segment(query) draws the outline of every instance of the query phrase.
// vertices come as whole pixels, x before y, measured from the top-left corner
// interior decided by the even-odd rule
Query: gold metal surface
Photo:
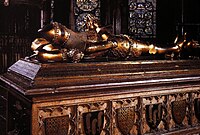
[[[59,23],[55,22],[52,23],[39,30],[39,32],[43,38],[39,38],[34,41],[33,42],[31,47],[37,57],[38,60],[43,61],[61,61],[78,62],[83,59],[87,56],[87,58],[92,59],[98,57],[105,56],[119,58],[119,59],[124,58],[124,59],[132,57],[138,57],[144,53],[155,54],[169,54],[171,57],[173,53],[179,54],[182,50],[184,48],[190,47],[194,48],[198,46],[198,43],[192,41],[186,42],[186,33],[180,41],[177,36],[173,44],[169,45],[173,47],[169,47],[163,48],[156,45],[136,40],[127,35],[114,35],[105,27],[99,27],[98,21],[92,16],[88,15],[86,23],[87,29],[85,32],[81,32],[77,33],[67,28],[63,25]],[[62,49],[65,49],[65,52],[63,53]],[[77,53],[69,53],[74,51]],[[63,54],[66,57],[62,57]]]

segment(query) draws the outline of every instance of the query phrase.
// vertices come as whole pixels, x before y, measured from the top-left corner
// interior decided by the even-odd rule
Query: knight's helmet
[[[38,30],[38,31],[41,35],[44,38],[48,41],[54,44],[62,44],[66,43],[69,39],[70,38],[70,34],[69,29],[68,29],[63,25],[57,22],[53,22],[45,26],[41,29]]]

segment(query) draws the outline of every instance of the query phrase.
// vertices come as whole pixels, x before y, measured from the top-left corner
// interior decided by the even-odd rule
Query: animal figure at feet
[[[178,36],[172,46],[173,47],[165,48],[159,47],[153,44],[145,43],[135,39],[131,38],[127,35],[114,35],[105,27],[99,27],[98,23],[96,19],[89,15],[88,14],[86,22],[87,30],[84,32],[75,32],[67,28],[63,25],[57,22],[53,22],[47,25],[38,31],[42,37],[35,39],[32,43],[31,47],[34,53],[30,58],[35,58],[40,61],[47,62],[54,62],[61,61],[72,62],[76,63],[84,59],[94,59],[101,56],[112,57],[122,59],[133,57],[140,57],[143,53],[156,54],[180,53],[183,48],[190,46],[195,46],[198,44],[192,41],[188,42],[186,40],[186,35],[183,36],[182,40],[178,41]]]

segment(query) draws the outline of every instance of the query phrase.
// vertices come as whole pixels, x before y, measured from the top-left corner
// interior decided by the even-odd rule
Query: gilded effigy
[[[98,20],[91,16],[89,14],[86,18],[86,24],[87,28],[85,32],[75,32],[67,28],[63,25],[56,22],[52,22],[52,23],[39,30],[40,35],[41,33],[42,38],[38,38],[34,40],[31,47],[34,52],[34,54],[28,58],[35,58],[40,61],[52,62],[61,61],[74,62],[76,63],[82,60],[94,59],[98,57],[102,57],[119,59],[127,59],[140,56],[145,53],[154,54],[170,54],[173,58],[172,54],[177,56],[183,49],[192,48],[198,48],[198,43],[194,41],[186,41],[186,34],[179,40],[177,36],[172,46],[173,47],[165,48],[159,47],[156,45],[136,40],[127,35],[114,35],[105,27],[99,27]]]

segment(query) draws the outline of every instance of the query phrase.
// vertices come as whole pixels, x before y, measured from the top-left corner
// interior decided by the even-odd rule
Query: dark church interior
[[[178,135],[200,135],[200,45],[200,0],[194,0],[0,0],[0,135],[123,135],[151,135],[155,134]],[[96,29],[94,30],[87,25],[91,20]],[[52,47],[55,51],[43,50],[45,46]],[[37,48],[33,49],[34,44]]]

